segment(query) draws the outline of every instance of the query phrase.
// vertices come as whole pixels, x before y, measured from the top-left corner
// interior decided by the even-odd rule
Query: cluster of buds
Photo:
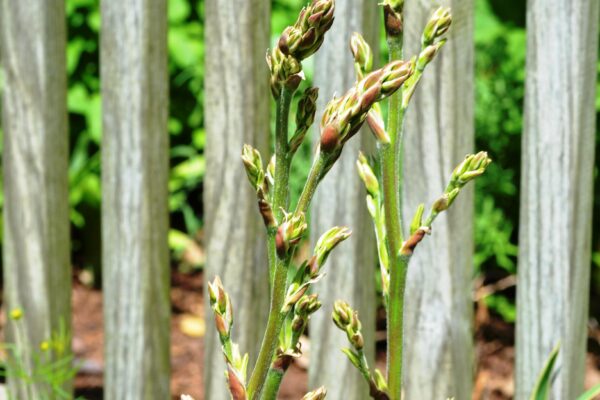
[[[208,282],[208,288],[210,304],[214,314],[215,324],[221,340],[229,340],[231,329],[233,322],[233,313],[231,301],[228,295],[225,291],[220,279],[217,275],[213,282]]]
[[[247,144],[243,145],[242,156],[241,156],[249,182],[256,193],[257,197],[259,211],[267,228],[273,228],[275,225],[275,221],[271,205],[268,196],[269,189],[272,184],[272,177],[269,169],[266,174],[263,168],[262,159],[258,150]]]
[[[423,48],[435,43],[438,40],[447,32],[451,24],[452,20],[450,9],[446,7],[439,7],[431,16],[424,29],[421,40]]]
[[[444,36],[448,31],[452,22],[452,16],[449,8],[445,7],[439,7],[431,16],[424,29],[421,40],[422,47],[416,63],[416,70],[422,72],[428,63],[432,61],[441,48],[446,42]]]
[[[334,99],[327,104],[321,122],[321,133],[320,148],[323,153],[331,156],[326,166],[330,168],[341,152],[343,146],[360,128],[373,104],[393,94],[413,73],[413,63],[398,60],[390,63],[380,69],[373,71],[361,80],[342,97]]]
[[[309,87],[304,92],[298,103],[296,115],[296,130],[289,143],[289,150],[291,154],[295,153],[303,141],[307,131],[309,130],[314,121],[316,110],[316,104],[318,96],[318,88],[314,87]]]
[[[288,257],[293,249],[299,242],[307,228],[307,224],[305,218],[305,214],[301,212],[297,214],[287,213],[284,212],[283,221],[279,226],[275,238],[275,244],[278,257],[284,259]]]
[[[324,275],[321,270],[328,256],[335,247],[351,235],[351,231],[345,227],[335,227],[330,229],[320,237],[315,246],[313,254],[308,261],[306,261],[301,265],[288,288],[281,312],[286,313],[291,310],[294,306],[298,307],[297,303],[301,300],[312,284],[318,282]],[[308,305],[304,304],[299,309],[305,309]],[[316,299],[312,299],[313,305]]]
[[[326,398],[327,390],[323,387],[321,387],[317,389],[306,394],[302,399],[303,400],[322,400]]]
[[[346,333],[348,339],[353,348],[358,351],[362,350],[364,346],[364,340],[361,331],[361,324],[358,318],[358,312],[354,310],[344,301],[339,300],[335,302],[332,315],[333,321],[338,328]]]
[[[229,297],[225,290],[219,277],[215,277],[214,281],[208,283],[208,288],[210,304],[213,311],[216,326],[222,346],[222,350],[226,360],[227,368],[225,374],[229,387],[230,392],[234,400],[247,400],[245,383],[248,360],[248,354],[241,355],[237,344],[231,342],[231,330],[233,323],[233,314],[232,305]]]
[[[327,258],[333,249],[339,244],[350,237],[352,232],[346,227],[336,227],[330,228],[328,231],[321,235],[316,244],[314,250],[313,255],[309,260],[307,265],[309,274],[311,278],[315,278],[319,273]]]
[[[362,79],[365,75],[372,71],[373,61],[373,55],[370,47],[361,34],[357,32],[354,32],[351,37],[350,42],[350,49],[354,59],[355,70],[357,75],[358,79]]]
[[[478,152],[480,153],[467,155],[465,159],[454,169],[450,181],[442,195],[433,202],[429,215],[423,222],[424,204],[419,205],[410,226],[410,236],[403,244],[400,255],[411,256],[415,248],[425,235],[430,233],[432,224],[435,219],[441,212],[445,211],[451,206],[463,187],[470,181],[483,174],[492,161],[488,156],[486,152]]]
[[[309,295],[304,295],[296,302],[293,313],[291,318],[286,319],[286,326],[283,330],[280,336],[280,344],[272,368],[284,373],[291,363],[293,359],[301,356],[300,339],[305,330],[311,315],[321,307],[321,303],[318,299],[318,294],[313,294]]]
[[[297,89],[304,77],[301,64],[297,59],[289,55],[285,55],[277,46],[271,51],[267,53],[266,60],[271,74],[270,81],[271,91],[274,97],[278,98],[284,86],[293,91]]]
[[[452,16],[449,8],[445,7],[439,7],[431,16],[424,29],[421,40],[421,50],[418,56],[414,58],[415,68],[415,73],[406,86],[406,89],[403,94],[402,104],[403,108],[406,108],[414,92],[423,72],[426,67],[434,58],[439,52],[446,42],[444,36],[448,31],[452,22]]]
[[[316,52],[323,42],[325,33],[333,24],[334,0],[314,0],[302,10],[295,24],[286,28],[282,34],[273,50],[267,53],[267,61],[271,74],[270,84],[273,97],[278,98],[284,86],[293,91],[297,89],[304,77],[303,75],[301,61]]]
[[[313,0],[309,5],[302,9],[296,22],[293,26],[288,26],[283,32],[278,42],[278,47],[284,54],[289,55],[301,61],[315,53],[320,47],[323,42],[325,33],[329,30],[333,23],[334,19],[334,12],[335,4],[334,0]]]

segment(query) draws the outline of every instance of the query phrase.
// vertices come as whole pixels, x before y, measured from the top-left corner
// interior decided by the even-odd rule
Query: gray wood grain
[[[23,308],[24,318],[16,323],[8,323],[7,341],[14,342],[27,356],[38,350],[40,342],[49,338],[53,332],[57,332],[62,322],[70,331],[71,270],[69,258],[69,229],[67,179],[68,159],[68,134],[66,100],[66,80],[65,53],[66,31],[64,2],[59,0],[35,0],[24,2],[1,0],[0,7],[1,60],[5,82],[3,97],[3,119],[4,141],[3,166],[4,192],[3,227],[3,262],[6,309]],[[14,398],[41,398],[49,394],[42,386],[11,379],[8,386]]]
[[[339,299],[347,301],[353,308],[358,310],[362,323],[368,357],[372,360],[374,351],[375,305],[375,275],[378,271],[375,250],[373,225],[367,210],[365,201],[366,193],[363,183],[359,179],[355,163],[360,149],[368,154],[374,147],[373,135],[365,126],[357,136],[346,144],[341,157],[320,185],[315,195],[311,211],[311,240],[313,245],[321,234],[333,226],[347,225],[353,232],[351,237],[334,250],[325,266],[327,274],[323,280],[314,286],[314,292],[318,293],[323,305],[321,309],[311,317],[310,328],[311,345],[310,352],[309,387],[327,386],[328,398],[353,400],[368,398],[367,384],[340,349],[348,346],[346,335],[333,324],[331,317],[334,302]],[[325,105],[334,95],[341,96],[356,82],[352,55],[349,49],[349,41],[353,32],[360,32],[373,48],[377,61],[379,38],[378,22],[380,9],[373,0],[337,0],[336,4],[335,21],[331,29],[327,34],[322,48],[315,57],[315,70],[314,85],[320,88],[318,104],[317,122],[313,138],[318,141],[318,122]]]
[[[473,187],[466,187],[449,211],[434,222],[432,234],[419,245],[409,267],[405,300],[405,351],[404,368],[405,396],[409,399],[468,399],[471,395],[473,366],[471,280],[473,272]],[[428,207],[443,191],[454,167],[469,153],[473,151],[474,121],[473,0],[406,1],[405,28],[406,58],[418,52],[423,27],[434,9],[441,4],[452,7],[453,21],[447,43],[436,60],[429,65],[409,107],[406,124],[404,160],[405,166],[404,178],[403,213],[405,225],[409,224],[419,202],[425,202]]]
[[[101,43],[101,68],[103,107],[102,172],[102,218],[105,348],[104,397],[108,399],[138,400],[143,399],[169,399],[169,356],[170,309],[169,294],[169,267],[167,237],[168,224],[167,189],[169,160],[167,123],[168,107],[168,90],[166,28],[166,0],[104,0],[101,5],[102,20]]]
[[[595,119],[594,107],[598,37],[599,2],[595,0],[563,0],[543,1],[528,1],[527,16],[527,69],[522,164],[517,305],[516,399],[527,399],[543,365],[554,346],[560,340],[561,348],[556,367],[559,372],[553,384],[551,399],[572,399],[581,393],[583,386],[589,294]]]
[[[250,370],[257,355],[264,331],[268,309],[268,266],[266,256],[266,233],[257,209],[256,196],[250,188],[240,157],[243,144],[248,143],[259,149],[266,164],[268,160],[270,90],[268,84],[268,69],[263,57],[269,44],[270,22],[270,2],[262,0],[233,0],[229,1],[207,0],[205,34],[206,48],[205,81],[206,173],[204,182],[205,232],[207,257],[205,278],[212,280],[218,274],[233,302],[234,314],[233,340],[240,344],[240,351],[250,353]],[[229,399],[223,372],[225,367],[220,345],[209,310],[206,317],[209,321],[205,342],[205,367],[204,386],[206,399]]]

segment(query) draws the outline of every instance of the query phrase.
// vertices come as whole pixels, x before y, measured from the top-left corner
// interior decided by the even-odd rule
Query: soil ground
[[[172,277],[171,362],[172,368],[171,389],[174,394],[188,393],[198,400],[202,400],[203,375],[202,360],[204,351],[202,338],[188,335],[183,332],[187,323],[194,320],[196,328],[205,316],[202,293],[203,283],[202,273],[184,274],[173,272]],[[476,353],[478,364],[473,399],[500,400],[511,399],[513,393],[514,327],[491,314],[483,306],[478,305],[476,311]],[[90,400],[102,399],[103,341],[102,296],[101,291],[90,288],[75,280],[73,292],[73,316],[74,334],[73,345],[76,356],[82,367],[76,379],[76,393]],[[307,371],[299,363],[292,366],[283,383],[280,399],[300,399],[307,389]],[[590,329],[589,350],[587,361],[586,387],[600,382],[600,329]],[[385,361],[384,343],[379,344],[378,364],[384,365]],[[207,329],[211,329],[213,324],[207,323]]]

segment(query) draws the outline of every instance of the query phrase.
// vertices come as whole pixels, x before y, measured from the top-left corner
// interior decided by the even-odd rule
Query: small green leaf
[[[553,370],[554,365],[559,354],[560,344],[557,344],[552,351],[543,368],[538,378],[537,382],[531,395],[530,400],[547,400],[548,398],[551,382],[551,378]]]
[[[592,400],[598,395],[600,395],[600,383],[591,388],[587,391],[577,398],[577,400]]]

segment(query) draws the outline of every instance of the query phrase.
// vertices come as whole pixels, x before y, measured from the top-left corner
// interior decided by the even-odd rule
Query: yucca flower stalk
[[[383,301],[388,318],[387,380],[379,372],[371,373],[361,352],[360,324],[357,316],[348,305],[337,301],[333,315],[334,323],[347,334],[351,347],[343,350],[355,367],[360,371],[370,388],[370,396],[375,399],[402,400],[403,317],[405,281],[410,258],[424,236],[431,233],[432,224],[438,215],[449,208],[465,184],[483,173],[491,161],[485,152],[470,155],[455,169],[443,194],[433,202],[428,215],[424,217],[425,205],[421,204],[416,210],[405,240],[401,218],[402,170],[403,123],[406,110],[424,71],[446,42],[445,35],[449,29],[452,21],[450,10],[441,6],[432,14],[423,31],[420,52],[407,62],[402,61],[410,72],[399,89],[389,98],[387,124],[385,124],[379,106],[371,107],[366,117],[369,126],[377,140],[377,156],[380,169],[377,175],[362,152],[357,161],[358,173],[365,185],[367,196],[367,207],[374,223],[382,282]],[[386,0],[382,3],[387,41],[391,65],[403,59],[403,0]],[[372,52],[360,34],[354,34],[350,42],[350,49],[354,57],[356,74],[359,79],[371,76]]]
[[[335,4],[333,0],[314,0],[303,8],[295,24],[286,28],[273,49],[267,52],[271,91],[276,103],[275,152],[268,165],[264,167],[261,154],[250,145],[245,145],[242,151],[242,159],[248,179],[257,197],[258,208],[267,232],[270,286],[270,310],[261,349],[249,379],[246,384],[247,357],[242,355],[231,341],[230,331],[233,320],[232,305],[218,278],[209,285],[211,303],[227,366],[226,374],[232,396],[235,400],[275,399],[282,379],[290,362],[301,354],[300,337],[306,328],[310,315],[321,307],[317,295],[308,293],[311,286],[323,277],[322,268],[333,248],[350,236],[350,230],[344,227],[335,227],[324,233],[317,242],[312,256],[300,264],[295,274],[288,273],[293,264],[295,251],[303,237],[307,227],[305,216],[317,186],[339,157],[346,142],[355,135],[374,109],[380,116],[376,103],[394,94],[414,72],[415,63],[398,60],[391,62],[380,69],[359,75],[356,84],[339,98],[334,98],[328,103],[320,121],[320,140],[315,152],[313,163],[299,200],[293,209],[289,203],[289,176],[292,157],[302,143],[315,118],[318,88],[308,88],[299,96],[295,130],[289,138],[290,106],[303,79],[302,61],[317,51],[323,42],[325,33],[333,24]],[[323,387],[306,395],[304,399],[323,399],[327,393]]]

